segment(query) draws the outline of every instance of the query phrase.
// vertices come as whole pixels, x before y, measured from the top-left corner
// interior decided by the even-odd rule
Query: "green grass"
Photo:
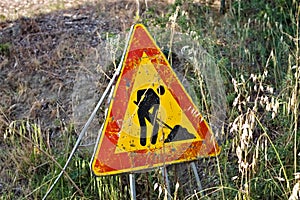
[[[9,43],[3,43],[5,44],[0,44],[0,54],[5,55],[9,55],[9,50],[10,46]]]
[[[225,16],[213,16],[209,7],[197,7],[188,0],[176,1],[176,6],[170,6],[169,12],[162,16],[157,16],[154,10],[149,9],[147,14],[149,18],[141,20],[151,29],[154,25],[169,29],[173,24],[176,31],[185,32],[195,39],[214,59],[214,64],[220,69],[227,107],[226,119],[222,134],[222,151],[218,158],[210,158],[200,159],[198,163],[203,173],[204,197],[199,190],[191,193],[187,191],[190,186],[180,184],[178,188],[175,167],[169,167],[171,181],[171,192],[169,196],[176,199],[293,199],[300,191],[295,190],[300,181],[299,150],[300,143],[299,114],[300,90],[299,39],[299,17],[300,9],[298,1],[261,1],[257,0],[249,2],[239,1],[234,1]],[[4,132],[0,137],[0,145],[4,147],[0,155],[0,160],[3,164],[5,176],[0,184],[4,185],[5,190],[0,190],[0,199],[41,199],[55,179],[59,173],[74,145],[77,136],[73,134],[73,124],[66,125],[59,139],[50,145],[46,132],[40,128],[38,121],[24,120],[18,121],[11,121],[3,128]],[[76,154],[66,172],[49,196],[49,199],[130,199],[128,175],[121,175],[95,178],[90,171],[89,166],[90,153],[81,148]],[[166,193],[163,180],[158,169],[154,171],[137,175],[137,188],[138,198],[155,199],[163,199]],[[197,103],[206,118],[212,119],[211,113],[214,103],[203,75],[204,71],[193,69],[188,65],[188,79],[198,97]],[[0,53],[5,54],[9,53],[10,44],[0,44]],[[177,18],[169,20],[176,12],[179,8]],[[189,174],[190,179],[194,176]]]

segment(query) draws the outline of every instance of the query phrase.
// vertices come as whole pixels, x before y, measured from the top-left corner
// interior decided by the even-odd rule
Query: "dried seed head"
[[[267,86],[266,90],[271,94],[273,94],[274,90],[273,87],[269,86]]]
[[[293,188],[292,194],[291,195],[288,200],[298,200],[300,196],[300,184],[298,181]]]
[[[233,78],[232,77],[232,81],[234,88],[235,92],[238,93],[238,85],[237,81]]]
[[[250,77],[253,81],[254,82],[256,82],[257,79],[257,75],[251,74]]]
[[[239,101],[240,95],[239,93],[238,95],[235,99],[233,103],[233,107],[236,107]]]

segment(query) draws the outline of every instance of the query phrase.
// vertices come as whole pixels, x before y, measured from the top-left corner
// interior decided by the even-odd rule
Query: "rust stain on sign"
[[[143,25],[137,23],[134,27],[123,64],[122,70],[117,83],[109,109],[107,118],[92,163],[92,169],[95,175],[99,176],[104,175],[109,175],[146,169],[179,162],[194,160],[200,157],[213,156],[219,154],[220,148],[213,139],[211,130],[176,76],[167,60],[146,29]]]

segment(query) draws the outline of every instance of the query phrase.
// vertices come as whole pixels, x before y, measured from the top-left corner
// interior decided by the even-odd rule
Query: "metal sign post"
[[[203,188],[202,187],[200,178],[198,173],[197,170],[196,166],[194,162],[193,162],[189,165],[191,165],[195,178],[197,183],[198,189],[203,197],[203,195],[204,195],[202,191]]]
[[[130,186],[130,190],[131,200],[136,200],[136,193],[135,178],[135,174],[130,173],[129,176]]]
[[[104,92],[93,111],[85,125],[80,133],[76,142],[63,168],[60,173],[57,177],[54,182],[50,187],[46,193],[43,198],[43,200],[47,198],[47,197],[51,192],[54,187],[65,171],[70,162],[78,147],[83,137],[92,121],[96,115],[97,112],[102,104],[104,100],[111,88],[114,83],[115,79],[116,79],[120,72],[122,67],[122,63],[125,56],[126,51],[124,51],[120,62],[116,71],[110,81]],[[132,33],[133,29],[133,27],[132,27],[129,33],[125,49],[126,49],[129,43],[129,39]]]
[[[166,189],[168,194],[167,193],[168,197],[167,196],[168,200],[170,200],[170,193],[171,195],[170,190],[170,186],[168,176],[167,170],[165,166],[161,167],[160,169],[162,173],[163,178],[165,186]]]

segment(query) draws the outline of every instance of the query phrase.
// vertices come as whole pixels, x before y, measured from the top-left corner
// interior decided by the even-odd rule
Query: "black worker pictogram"
[[[147,135],[147,127],[146,120],[150,122],[152,124],[153,128],[151,138],[151,143],[154,144],[156,143],[158,135],[159,125],[156,121],[157,115],[158,110],[160,105],[160,99],[159,95],[163,95],[165,92],[165,90],[163,86],[159,86],[156,91],[156,92],[151,88],[138,90],[137,93],[137,100],[133,102],[139,107],[137,111],[139,123],[140,125],[140,143],[143,147],[144,146],[146,145]]]

